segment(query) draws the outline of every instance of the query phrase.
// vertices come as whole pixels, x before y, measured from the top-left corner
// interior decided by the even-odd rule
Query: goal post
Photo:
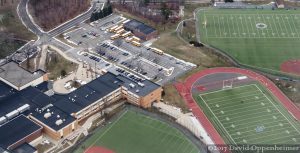
[[[229,79],[223,80],[223,89],[231,89],[233,87],[233,83],[234,79],[232,78],[233,79]]]

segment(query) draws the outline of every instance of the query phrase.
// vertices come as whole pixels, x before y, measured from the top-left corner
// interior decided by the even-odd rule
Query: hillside
[[[29,2],[29,6],[30,12],[33,17],[35,21],[43,30],[47,31],[52,29],[64,22],[69,20],[75,17],[81,13],[87,10],[90,6],[90,1],[88,0],[30,0]]]

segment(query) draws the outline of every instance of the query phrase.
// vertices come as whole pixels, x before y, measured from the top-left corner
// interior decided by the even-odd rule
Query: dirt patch
[[[284,62],[283,62],[280,67],[280,69],[281,71],[289,73],[299,75],[300,77],[300,60],[289,60]]]
[[[104,147],[92,146],[94,147],[89,147],[88,149],[83,152],[85,153],[115,153],[115,152],[111,150]]]

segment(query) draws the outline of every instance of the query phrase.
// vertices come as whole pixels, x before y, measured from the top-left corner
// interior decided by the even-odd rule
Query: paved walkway
[[[95,79],[95,75],[91,68],[87,65],[86,65],[81,62],[77,61],[72,58],[68,57],[64,52],[57,48],[53,46],[50,46],[50,48],[54,50],[58,53],[64,58],[72,62],[77,64],[78,66],[76,71],[61,79],[56,80],[53,85],[53,91],[60,94],[66,94],[71,92],[71,91],[65,88],[65,84],[70,81],[75,80],[80,80],[86,83],[87,83]]]

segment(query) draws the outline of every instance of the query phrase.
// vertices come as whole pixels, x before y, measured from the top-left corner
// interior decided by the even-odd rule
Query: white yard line
[[[245,98],[250,99],[256,98],[252,96],[259,96],[259,93],[249,92],[244,92],[246,93],[242,93],[238,95],[244,95],[246,96],[242,96],[225,99],[225,95],[224,97],[220,98],[221,99],[222,99],[224,100],[218,100],[219,99],[219,98],[217,98],[218,102],[217,100],[216,102],[216,99],[215,99],[213,100],[210,99],[205,101],[210,102],[210,104],[220,104],[221,102],[225,102],[230,101],[236,99],[241,99]],[[230,96],[226,96],[227,97],[232,97]],[[255,94],[252,94],[253,93]],[[248,98],[249,97],[251,98]],[[212,101],[214,102],[211,102]]]
[[[276,133],[272,133],[272,134],[260,137],[256,137],[252,139],[248,139],[252,141],[255,140],[259,140],[263,138],[263,140],[271,141],[274,140],[281,139],[284,141],[285,140],[287,140],[284,138],[288,138],[292,136],[289,135],[281,137],[279,137],[274,138],[274,134],[276,137],[276,134],[279,134],[275,132]],[[265,139],[271,136],[272,136],[272,138],[273,138],[275,139]],[[266,142],[264,141],[261,142],[257,141],[259,142],[255,141],[256,142],[258,143],[256,144],[261,144],[262,142]],[[282,139],[283,137],[284,139]]]
[[[234,120],[238,121],[240,120],[236,120],[242,117],[247,116],[262,114],[263,114],[267,113],[263,111],[259,112],[255,112],[258,110],[260,110],[260,108],[256,108],[258,109],[247,110],[249,111],[243,111],[243,112],[242,114],[238,113],[230,113],[230,116],[226,116],[230,118],[230,120]],[[273,115],[269,117],[273,118],[271,117],[274,115],[276,114],[270,113],[267,115]],[[253,112],[249,114],[246,113],[249,112]],[[225,116],[227,115],[223,114],[221,114]],[[265,109],[267,108],[262,108]],[[234,115],[237,114],[239,115]]]
[[[231,124],[234,124],[236,126],[240,126],[244,125],[242,126],[247,125],[253,125],[254,122],[245,122],[241,124],[239,124],[232,122],[228,122],[228,123],[224,123],[224,124],[228,124],[229,123],[228,128],[229,127],[230,127]],[[261,119],[260,122],[269,121],[270,121],[269,117],[268,119]],[[285,120],[275,120],[278,122],[283,121],[287,121]]]
[[[279,22],[279,18],[281,17],[278,16],[277,15],[275,20],[277,20],[273,22],[279,23],[278,24],[280,28],[280,31],[279,36],[281,36],[283,32],[284,33],[285,32],[283,28],[282,27],[281,23]]]
[[[285,21],[288,23],[291,33],[291,34],[294,33],[295,35],[294,31],[294,30],[291,25],[290,22],[291,21],[286,19]],[[285,18],[288,17],[286,18],[290,18],[286,15],[285,14]],[[296,36],[294,35],[293,35],[291,36],[294,37]]]
[[[212,16],[213,18],[212,17],[213,21],[213,27],[215,28],[213,28],[215,31],[215,36],[218,37],[216,27],[215,18],[214,20],[214,15]]]
[[[229,90],[241,88],[249,86],[252,86],[256,84],[250,84],[248,85],[238,86],[236,87],[225,89],[214,91],[201,94],[200,93],[201,96],[214,93],[221,92],[227,90]],[[222,98],[223,98],[223,97],[222,96]]]
[[[269,126],[269,128],[275,128],[275,129],[271,131],[267,131],[268,133],[269,134],[263,133],[261,134],[266,134],[264,135],[268,136],[280,133],[284,133],[287,128],[286,127],[282,127],[278,125],[273,125],[275,126]],[[254,129],[250,130],[241,132],[241,136],[240,134],[241,137],[237,137],[236,139],[246,138],[248,137],[257,136],[257,133],[254,132]],[[252,134],[242,135],[245,133],[250,133]],[[279,127],[278,126],[282,128],[276,128],[274,127]],[[238,135],[236,134],[231,134],[234,135]],[[263,138],[261,137],[256,137],[259,138]],[[247,140],[252,140],[250,139],[249,139]],[[268,128],[267,126],[266,128]]]
[[[208,36],[207,27],[204,25],[203,24],[206,34],[206,38],[208,38]],[[207,21],[205,22],[209,22],[207,20],[207,18],[204,10],[204,18],[206,19],[203,19]],[[202,24],[201,22],[200,24]]]
[[[274,25],[277,32],[277,35],[280,36],[280,33],[278,29],[277,22],[275,22],[274,15],[271,15],[271,17],[273,24],[271,25]]]
[[[214,113],[205,101],[201,96],[200,94],[199,96],[202,100],[204,103],[208,108],[218,122],[219,122],[220,126],[222,126],[224,132],[225,130],[226,133],[232,141],[232,143],[233,141],[236,146],[237,144],[230,134],[228,132],[226,129],[215,114]]]
[[[259,22],[256,21],[257,15],[258,14],[254,14],[253,17],[255,26],[254,24],[254,28],[256,29],[256,33],[255,37],[259,37],[260,39],[261,35],[260,37],[260,32],[258,28],[256,28],[256,24]]]
[[[243,15],[241,22],[243,23],[243,27],[245,22],[246,26],[246,28],[248,32],[248,36],[251,37],[251,33],[248,26],[247,21],[246,15],[245,18]],[[244,18],[245,21],[243,21]]]
[[[234,122],[242,122],[242,121],[248,121],[249,119],[259,119],[260,118],[269,116],[270,114],[267,113],[267,114],[261,115],[261,116],[252,116],[252,117],[248,117],[248,118],[240,119],[240,120],[233,120]],[[225,119],[224,120],[220,120],[220,121],[224,121],[227,122],[227,120]],[[229,118],[230,119],[230,118]],[[231,121],[231,120],[230,121]]]
[[[290,122],[290,121],[278,108],[269,98],[269,97],[266,96],[265,93],[262,92],[260,88],[256,85],[255,85],[262,93],[268,100],[277,110],[280,114],[286,118],[289,123],[293,126],[298,133],[299,135],[300,133],[300,131],[294,126],[295,125]]]
[[[217,21],[219,29],[220,37],[222,36],[222,32],[221,27],[219,16],[217,16],[218,23]],[[225,37],[226,37],[226,36],[225,35]]]
[[[298,36],[298,39],[300,37],[298,29],[295,23],[295,20],[294,19],[292,20],[291,21],[294,27],[294,29]],[[291,15],[289,16],[292,18],[293,18]],[[295,16],[294,15],[294,17],[295,17]]]
[[[245,129],[249,129],[249,126],[241,128],[231,128],[235,131],[242,131],[244,132],[241,132],[241,134],[244,133],[253,132],[253,129],[244,131],[245,130]],[[268,125],[269,124],[273,125],[273,126],[265,126],[266,128],[273,127],[280,126],[278,123],[276,126],[274,126],[274,122],[275,123],[279,121],[275,120],[277,121],[275,122],[273,120],[270,122],[266,122],[268,121],[264,122],[264,125]],[[290,124],[287,122],[286,123],[282,123],[283,125],[286,124]],[[234,135],[238,135],[236,134],[231,134]],[[280,121],[284,121],[286,120],[282,120]],[[244,125],[248,125],[250,124],[246,124]],[[252,122],[251,125],[253,125]],[[236,125],[235,123],[234,125]],[[284,126],[283,128],[285,128]],[[231,131],[230,129],[229,131]]]
[[[228,20],[228,18],[230,17],[226,16],[226,22],[228,26],[229,27],[231,27],[229,23],[230,23]],[[228,37],[232,37],[232,33],[230,29],[232,28],[229,28],[228,27],[229,33],[230,36]]]
[[[257,107],[257,105],[249,105],[249,106],[237,108],[232,110],[235,110],[233,111],[241,110],[253,107],[255,107],[253,106]],[[227,107],[222,106],[221,108],[215,109],[217,111],[224,110],[224,108],[228,109],[226,108],[237,107],[234,105],[230,105],[232,106],[225,106]],[[262,100],[257,101],[260,102],[264,100]]]
[[[279,18],[281,19],[281,20],[283,24],[285,29],[284,30],[286,31],[286,35],[290,34],[289,33],[289,31],[282,16],[281,14]]]
[[[234,24],[237,24],[238,34],[237,34],[240,38],[241,36],[240,27],[238,23],[238,21],[236,21],[237,17],[234,17],[233,16]],[[235,14],[233,15],[235,16]]]

